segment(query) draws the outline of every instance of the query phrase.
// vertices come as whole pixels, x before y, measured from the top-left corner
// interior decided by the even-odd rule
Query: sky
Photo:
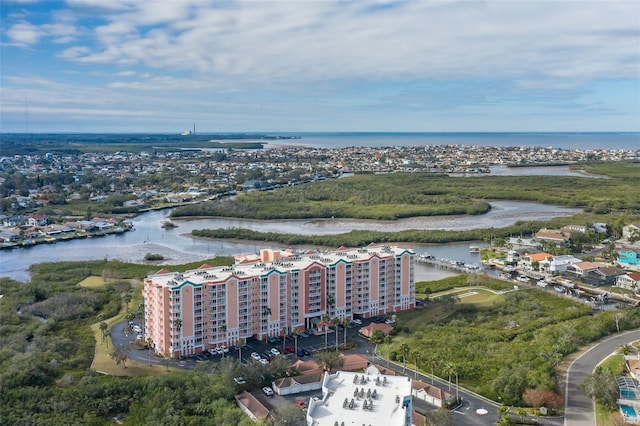
[[[1,0],[0,5],[0,132],[131,132],[180,133],[194,127],[200,132],[471,132],[640,131],[640,1],[512,0],[492,1],[420,0],[387,1],[273,0],[247,1],[171,0]]]

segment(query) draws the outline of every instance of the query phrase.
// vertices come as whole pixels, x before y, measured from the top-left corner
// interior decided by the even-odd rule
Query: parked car
[[[268,360],[264,358],[260,358],[259,362],[264,365],[268,365],[269,363],[269,361]]]
[[[299,357],[301,357],[305,356],[304,350],[302,349],[298,349],[297,353],[295,354]]]
[[[229,348],[227,346],[223,345],[218,348],[219,352],[221,351],[223,353],[229,353]]]
[[[260,355],[256,352],[254,352],[250,355],[254,360],[259,361],[261,359],[262,359]]]
[[[281,354],[281,352],[276,348],[271,348],[270,352],[274,355],[276,356]]]
[[[396,321],[392,319],[388,319],[384,322],[387,324],[395,324]]]
[[[240,376],[241,377],[236,377],[234,378],[234,382],[241,385],[247,383],[246,379],[244,377]]]
[[[353,322],[354,323],[358,325],[362,325],[364,323],[359,319],[354,319]]]
[[[307,405],[305,401],[299,400],[294,400],[294,404],[303,410],[305,410],[307,409]]]
[[[311,352],[304,348],[302,349],[303,351],[305,356],[310,356],[311,354]]]
[[[275,344],[281,342],[281,338],[277,336],[271,336],[267,338],[267,342],[270,344]]]
[[[304,338],[308,338],[309,336],[310,335],[306,332],[302,332],[298,334],[299,337]]]
[[[135,337],[139,340],[143,340],[144,338],[145,337],[141,334],[139,334]]]
[[[266,386],[262,388],[262,392],[266,395],[269,396],[273,396],[274,394],[274,392],[271,387]]]
[[[290,353],[294,353],[295,351],[295,347],[291,346],[288,346],[285,348],[285,352]]]

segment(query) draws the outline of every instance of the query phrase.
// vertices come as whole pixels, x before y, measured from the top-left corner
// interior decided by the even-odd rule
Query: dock
[[[416,257],[416,262],[424,264],[434,267],[464,273],[483,273],[482,267],[477,264],[467,264],[461,261],[457,261],[448,259],[444,259],[436,258],[427,254],[423,254]]]

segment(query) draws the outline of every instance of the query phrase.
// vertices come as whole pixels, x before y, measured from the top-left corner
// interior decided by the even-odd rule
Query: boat
[[[472,253],[480,253],[480,247],[478,246],[473,245],[469,247],[469,252]]]

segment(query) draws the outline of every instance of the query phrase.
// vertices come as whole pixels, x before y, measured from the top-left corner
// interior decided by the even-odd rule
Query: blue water
[[[633,418],[637,417],[636,411],[632,407],[624,405],[620,405],[620,409],[623,414],[628,417]]]
[[[635,393],[633,390],[629,389],[621,389],[620,391],[621,397],[631,399],[635,399]]]
[[[319,148],[364,147],[407,146],[440,145],[497,146],[502,147],[511,146],[551,147],[566,149],[612,149],[640,150],[640,132],[603,132],[591,133],[585,132],[561,133],[363,133],[323,133],[317,132],[304,133],[285,132],[277,134],[288,136],[300,136],[302,139],[283,140],[276,143],[289,145],[296,144]]]

